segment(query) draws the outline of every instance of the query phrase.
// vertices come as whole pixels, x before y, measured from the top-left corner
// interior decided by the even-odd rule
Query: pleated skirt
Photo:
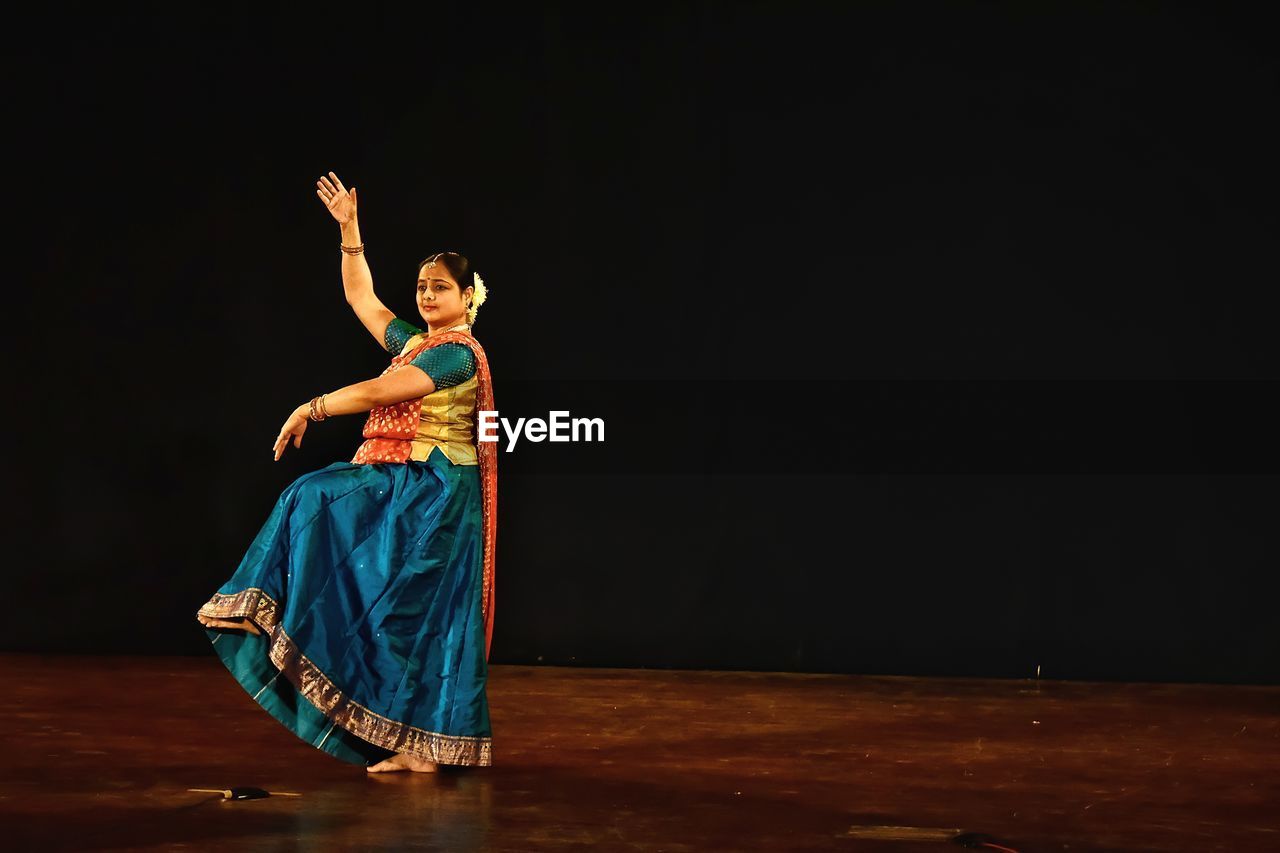
[[[492,763],[491,733],[486,693],[485,631],[482,614],[483,529],[481,484],[478,465],[454,465],[437,448],[424,462],[361,464],[338,462],[299,477],[284,490],[232,577],[198,610],[204,616],[251,619],[264,633],[259,636],[240,629],[205,628],[214,650],[234,678],[258,704],[301,739],[343,761],[367,766],[402,751],[442,764],[487,766]]]

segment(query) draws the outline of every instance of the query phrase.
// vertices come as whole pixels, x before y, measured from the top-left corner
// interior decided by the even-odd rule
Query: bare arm
[[[406,400],[420,398],[435,391],[435,383],[432,377],[415,365],[410,364],[379,377],[345,386],[325,395],[324,406],[329,415],[355,414],[368,411],[376,406],[385,406]],[[278,461],[292,437],[295,448],[300,446],[309,421],[309,401],[296,407],[286,421],[273,446],[274,460]]]
[[[371,271],[363,252],[354,255],[343,252],[342,257],[342,275],[345,298],[365,327],[380,345],[384,347],[384,335],[388,324],[395,316],[375,295]],[[340,226],[342,244],[349,247],[361,245],[361,240],[357,215],[357,191],[354,186],[348,191],[332,171],[317,182],[317,193]]]
[[[376,406],[388,406],[402,401],[418,399],[435,391],[435,381],[424,371],[411,363],[382,376],[343,387],[325,396],[325,409],[330,415],[353,414],[367,411]]]

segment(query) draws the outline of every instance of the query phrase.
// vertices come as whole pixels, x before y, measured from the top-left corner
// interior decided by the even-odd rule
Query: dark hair
[[[440,252],[429,256],[419,263],[418,269],[419,273],[425,265],[433,260],[439,261],[446,267],[461,291],[474,284],[471,280],[471,266],[469,260],[463,255],[453,252]]]

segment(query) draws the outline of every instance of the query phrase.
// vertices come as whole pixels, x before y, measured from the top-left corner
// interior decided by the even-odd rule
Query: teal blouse
[[[476,374],[476,366],[472,349],[464,344],[451,342],[432,347],[421,352],[410,363],[421,369],[431,377],[437,390],[461,384]],[[388,324],[384,334],[384,347],[393,355],[400,355],[409,339],[424,331],[396,316]]]

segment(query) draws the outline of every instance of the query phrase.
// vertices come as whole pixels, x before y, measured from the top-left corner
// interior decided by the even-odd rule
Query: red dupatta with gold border
[[[371,409],[362,433],[365,439],[350,462],[354,464],[404,463],[409,460],[420,417],[422,398],[416,398],[385,406],[377,406]],[[492,639],[494,615],[494,577],[496,545],[497,459],[497,442],[476,441],[482,487],[483,564],[482,610],[485,633],[485,657],[487,662]],[[479,411],[495,411],[491,376],[484,350],[471,334],[461,331],[447,331],[432,335],[415,347],[394,358],[380,377],[400,368],[426,349],[445,343],[462,343],[471,349],[475,360],[477,381],[475,429],[479,429]]]

